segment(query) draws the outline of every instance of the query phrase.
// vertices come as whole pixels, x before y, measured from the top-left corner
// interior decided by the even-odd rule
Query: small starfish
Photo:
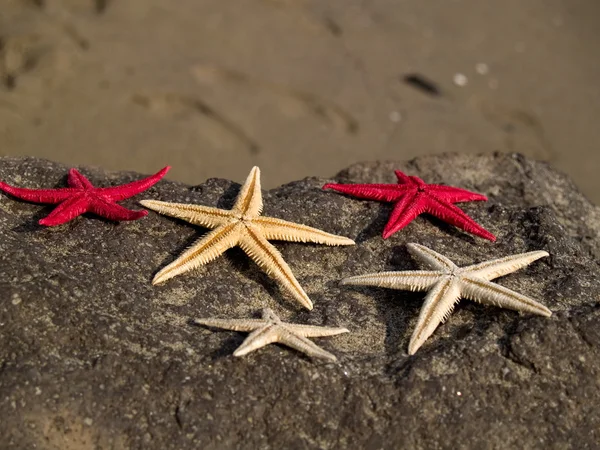
[[[189,204],[171,203],[144,199],[141,204],[160,213],[187,221],[193,224],[213,229],[214,230],[196,242],[178,258],[157,273],[152,283],[157,284],[164,282],[171,278],[212,261],[228,249],[238,246],[269,275],[274,278],[306,308],[312,309],[312,302],[294,276],[291,270],[278,251],[268,240],[278,240],[298,242],[310,242],[331,245],[353,245],[354,241],[313,228],[275,218],[259,216],[263,208],[260,180],[260,169],[254,166],[242,187],[232,210],[228,210]]]
[[[0,189],[17,198],[35,203],[54,204],[60,204],[49,215],[39,221],[39,225],[52,226],[63,224],[87,212],[91,212],[104,218],[115,221],[122,221],[135,220],[147,215],[148,211],[138,211],[130,210],[118,205],[116,202],[129,198],[146,190],[163,178],[171,167],[167,166],[157,173],[149,177],[123,185],[105,188],[98,188],[93,186],[90,181],[75,168],[70,169],[68,175],[68,188],[46,189],[31,189],[15,187],[0,181]]]
[[[252,332],[235,351],[233,356],[241,356],[272,343],[281,343],[313,357],[318,357],[336,361],[336,356],[320,348],[308,339],[308,337],[319,337],[330,336],[350,332],[345,328],[338,328],[293,324],[283,322],[271,309],[265,308],[262,312],[262,319],[196,319],[195,323],[202,325],[237,331]]]
[[[417,176],[408,176],[400,171],[394,171],[398,180],[398,184],[335,184],[329,183],[323,186],[323,189],[332,189],[359,198],[396,203],[383,232],[383,238],[386,239],[407,225],[422,213],[428,213],[470,233],[492,241],[496,240],[495,236],[483,228],[454,204],[458,202],[477,201],[487,201],[486,196],[455,187],[433,184],[427,184]]]
[[[464,298],[509,309],[547,316],[552,314],[550,310],[541,304],[523,295],[489,281],[513,272],[540,258],[548,256],[546,251],[536,251],[509,256],[460,268],[444,256],[424,246],[416,244],[407,244],[409,252],[419,261],[433,270],[386,272],[356,276],[344,279],[341,284],[348,285],[365,285],[415,291],[429,291],[426,297],[409,344],[409,355],[414,354],[417,350],[442,322],[446,321],[460,298]]]

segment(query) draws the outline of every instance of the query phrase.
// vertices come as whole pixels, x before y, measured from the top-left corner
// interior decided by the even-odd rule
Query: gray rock
[[[385,242],[380,236],[391,206],[352,198],[320,189],[327,179],[307,178],[264,193],[265,213],[357,239],[357,246],[340,248],[289,243],[276,243],[316,305],[309,313],[288,297],[237,249],[193,273],[182,275],[157,288],[149,284],[152,276],[204,231],[154,213],[139,221],[115,224],[88,215],[56,228],[41,228],[36,221],[52,209],[0,195],[0,440],[2,448],[84,449],[379,448],[598,448],[600,437],[600,210],[579,193],[570,180],[542,163],[529,161],[518,155],[485,156],[444,155],[400,163],[389,162],[356,164],[333,178],[342,182],[394,182],[393,169],[401,169],[430,181],[451,184],[487,194],[489,203],[464,203],[460,207],[499,238],[495,244],[475,238],[437,220],[422,216]],[[406,350],[424,294],[371,288],[340,287],[337,282],[343,277],[382,270],[418,268],[405,249],[405,243],[419,242],[447,255],[460,265],[542,248],[552,255],[497,281],[541,301],[555,313],[548,319],[462,301],[447,323],[439,327],[415,356],[409,357]],[[349,328],[352,333],[314,341],[339,357],[339,364],[314,361],[290,349],[271,345],[240,359],[230,356],[246,334],[202,328],[189,323],[196,317],[257,317],[263,307],[271,307],[285,320]],[[136,200],[147,198],[230,207],[240,184],[211,178],[194,188],[165,180],[123,205],[136,208]],[[67,166],[42,160],[1,158],[0,179],[26,187],[64,186]],[[98,186],[128,182],[141,175],[82,168]]]

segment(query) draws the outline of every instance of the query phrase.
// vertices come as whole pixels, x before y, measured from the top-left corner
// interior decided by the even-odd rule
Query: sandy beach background
[[[383,159],[404,160],[418,155],[448,152],[517,152],[549,162],[571,175],[593,202],[600,203],[600,57],[600,2],[593,0],[505,0],[499,3],[476,0],[176,0],[0,0],[0,155],[35,155],[72,164],[97,164],[109,169],[154,172],[167,164],[174,166],[169,177],[195,185],[212,176],[242,181],[252,165],[260,165],[265,188],[310,175],[328,176],[356,161]]]

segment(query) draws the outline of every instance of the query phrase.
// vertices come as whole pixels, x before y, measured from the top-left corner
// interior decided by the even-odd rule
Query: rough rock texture
[[[194,273],[180,276],[157,288],[150,284],[151,277],[204,231],[153,213],[138,222],[114,224],[87,215],[61,227],[45,229],[35,223],[51,209],[0,196],[0,447],[5,448],[79,449],[380,448],[596,448],[600,439],[600,209],[589,203],[567,178],[547,166],[516,155],[496,155],[478,157],[459,155],[420,158],[408,163],[373,163],[354,165],[333,178],[341,182],[394,182],[393,169],[401,169],[431,182],[446,183],[488,194],[490,202],[461,205],[468,214],[499,237],[495,245],[423,216],[385,242],[380,235],[391,206],[320,190],[326,179],[307,178],[264,193],[265,213],[357,239],[357,246],[340,248],[289,243],[276,243],[316,305],[312,312],[302,310],[237,249]],[[497,281],[543,302],[555,313],[548,319],[462,301],[452,315],[412,358],[405,352],[424,294],[371,288],[339,287],[339,278],[380,270],[417,268],[404,246],[416,241],[443,253],[461,265],[518,252],[545,249],[552,255]],[[230,355],[246,336],[241,333],[211,330],[189,324],[194,317],[251,317],[266,306],[274,309],[284,320],[349,327],[352,334],[314,340],[339,357],[339,364],[313,361],[287,348],[270,346],[240,359]],[[216,178],[192,188],[165,180],[138,197],[230,207],[240,184]],[[37,159],[1,159],[0,179],[27,187],[64,186],[67,167]],[[82,168],[96,185],[129,182],[141,175]],[[135,198],[122,203],[135,208]]]

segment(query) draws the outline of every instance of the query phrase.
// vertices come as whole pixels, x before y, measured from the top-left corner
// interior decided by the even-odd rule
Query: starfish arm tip
[[[409,344],[408,351],[408,355],[412,356],[413,355],[414,355],[421,346],[422,344],[411,341]]]
[[[238,357],[240,357],[246,355],[249,351],[246,349],[241,349],[241,351],[238,347],[233,353],[233,356]]]
[[[48,227],[52,227],[61,225],[66,222],[62,221],[58,221],[50,219],[46,217],[39,220],[37,224]]]
[[[158,285],[162,284],[167,280],[159,273],[154,277],[152,281],[152,285]]]

